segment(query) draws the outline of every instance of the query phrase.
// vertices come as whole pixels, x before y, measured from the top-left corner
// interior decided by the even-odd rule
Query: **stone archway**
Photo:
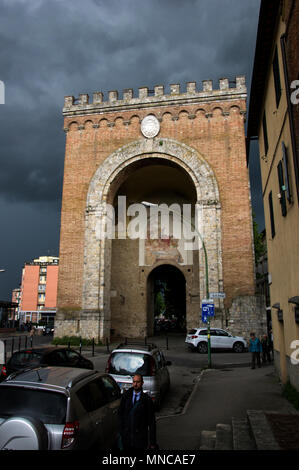
[[[130,171],[134,163],[151,159],[164,159],[184,169],[190,177],[196,191],[197,203],[202,212],[202,230],[201,235],[205,242],[209,260],[210,274],[209,281],[210,289],[215,291],[222,290],[221,215],[221,211],[217,181],[211,168],[204,157],[189,146],[170,139],[142,139],[120,148],[108,157],[95,173],[90,184],[86,204],[83,288],[83,311],[87,314],[98,315],[98,338],[109,337],[111,325],[110,312],[111,240],[107,239],[99,240],[97,230],[105,225],[107,221],[107,205],[111,200],[114,189],[118,187],[123,175]],[[197,288],[187,294],[192,298],[200,299],[204,296],[205,288],[205,272],[202,249],[199,254],[199,272]]]

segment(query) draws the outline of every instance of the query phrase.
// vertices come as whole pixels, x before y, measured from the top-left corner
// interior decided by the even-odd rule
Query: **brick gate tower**
[[[117,91],[110,91],[106,100],[101,92],[95,92],[91,103],[87,94],[80,94],[78,101],[71,96],[66,96],[63,110],[66,147],[61,220],[60,263],[55,336],[73,335],[104,340],[113,334],[117,336],[139,337],[153,335],[157,286],[164,286],[173,300],[167,307],[169,315],[179,318],[187,329],[201,325],[201,300],[206,297],[208,276],[208,290],[212,293],[225,292],[225,298],[215,300],[216,313],[210,325],[227,328],[234,333],[248,335],[250,328],[260,333],[264,326],[263,307],[255,292],[254,252],[249,181],[246,159],[244,124],[246,109],[246,89],[244,77],[239,76],[231,88],[228,79],[220,79],[219,88],[214,89],[210,80],[204,81],[200,91],[195,82],[189,82],[183,92],[176,83],[166,94],[163,86],[155,86],[153,91],[141,87],[136,98],[132,89],[125,89],[120,99]],[[202,241],[195,248],[172,232],[166,236],[158,229],[156,236],[149,236],[148,224],[143,237],[127,236],[137,211],[150,226],[152,214],[151,209],[162,205],[173,209],[172,218],[184,207],[191,207],[190,219],[194,220],[195,206],[200,214],[200,225],[191,225]],[[205,265],[205,249],[208,263],[208,272]],[[184,226],[186,216],[181,219]]]

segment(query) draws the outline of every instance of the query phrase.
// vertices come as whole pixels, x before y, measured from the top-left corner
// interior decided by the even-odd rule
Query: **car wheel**
[[[206,354],[208,351],[208,347],[207,343],[203,342],[200,342],[197,347],[198,352],[202,354]]]
[[[46,429],[42,422],[31,417],[29,418],[21,416],[10,418],[2,422],[0,426],[0,450],[48,450],[48,434]]]
[[[244,345],[242,343],[238,342],[236,343],[234,343],[233,347],[233,351],[237,353],[242,353],[244,350]]]

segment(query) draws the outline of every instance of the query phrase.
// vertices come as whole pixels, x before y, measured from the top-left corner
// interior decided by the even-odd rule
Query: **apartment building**
[[[59,258],[51,256],[41,256],[38,258],[25,264],[22,273],[22,277],[20,301],[20,323],[33,322],[37,322],[44,317],[46,319],[54,316],[56,311],[57,293]]]
[[[271,310],[274,341],[275,365],[283,383],[289,382],[299,390],[299,238],[299,72],[299,37],[298,33],[299,15],[299,2],[295,0],[282,0],[268,1],[262,0],[261,4],[251,90],[247,139],[258,138],[266,232]]]

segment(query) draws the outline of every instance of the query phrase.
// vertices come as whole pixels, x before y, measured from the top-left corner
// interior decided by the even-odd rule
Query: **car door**
[[[119,431],[119,426],[118,411],[120,404],[121,391],[119,387],[112,377],[106,375],[102,376],[100,380],[106,397],[107,419],[106,425],[104,431],[106,433],[107,441],[107,445],[109,449],[113,448],[117,440],[117,436]]]
[[[107,404],[107,400],[100,377],[99,377],[83,385],[76,393],[83,407],[88,414],[89,427],[91,428],[86,431],[89,436],[89,445],[95,445],[97,449],[101,450],[104,449],[108,449],[110,441],[107,431],[109,428],[110,413]]]
[[[232,346],[232,337],[225,331],[221,329],[217,329],[217,334],[219,343],[219,347],[225,349],[230,349]]]
[[[216,349],[220,347],[219,344],[219,338],[215,329],[210,329],[211,348],[215,348]]]

